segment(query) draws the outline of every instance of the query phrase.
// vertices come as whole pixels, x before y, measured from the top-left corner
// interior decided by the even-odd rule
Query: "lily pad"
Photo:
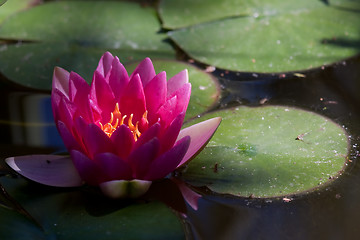
[[[40,0],[12,0],[8,1],[4,0],[0,0],[1,11],[0,12],[0,24],[8,17],[13,14],[20,11],[24,10],[33,5],[39,4]]]
[[[155,10],[151,8],[142,8],[140,5],[127,2],[116,2],[110,1],[105,3],[100,1],[63,1],[59,2],[52,2],[40,5],[12,16],[5,21],[0,29],[0,38],[9,39],[35,41],[63,41],[75,43],[81,46],[99,46],[109,48],[115,48],[143,50],[171,50],[170,46],[162,41],[167,36],[159,32],[160,26],[156,16]]]
[[[73,71],[79,74],[90,83],[92,79],[92,76],[100,58],[105,51],[109,51],[114,55],[119,56],[121,63],[131,62],[135,60],[141,60],[146,57],[157,58],[173,58],[173,53],[168,51],[155,51],[151,50],[143,51],[136,51],[125,49],[113,49],[86,47],[82,47],[77,45],[64,42],[46,42],[42,43],[32,43],[13,45],[0,45],[0,71],[5,77],[13,82],[26,87],[44,90],[51,90],[51,85],[54,66],[59,66],[69,71]]]
[[[141,239],[184,239],[184,233],[182,229],[181,224],[172,211],[163,204],[158,202],[142,203],[136,203],[136,201],[113,201],[97,195],[94,193],[87,193],[75,190],[66,192],[55,191],[47,189],[38,185],[34,186],[29,186],[27,181],[23,179],[11,179],[3,176],[0,180],[3,185],[8,191],[24,208],[30,214],[34,221],[14,212],[0,207],[0,223],[0,236],[8,236],[3,239],[21,239],[25,232],[30,234],[26,234],[26,239],[46,239],[42,235],[49,239],[100,239]]]
[[[163,40],[167,35],[159,32],[161,28],[154,9],[150,8],[144,8],[137,4],[127,2],[101,1],[63,1],[46,3],[8,17],[0,29],[0,39],[6,39],[24,41],[23,43],[4,45],[0,45],[0,72],[7,78],[16,83],[27,87],[46,90],[50,89],[52,73],[55,66],[59,66],[71,71],[75,71],[91,82],[93,72],[101,55],[106,51],[110,51],[119,57],[123,63],[149,57],[154,58],[158,57],[174,59],[175,53],[171,46]],[[64,9],[63,13],[58,15],[60,9]],[[35,41],[31,43],[26,41]]]
[[[195,25],[182,29],[169,32],[170,38],[191,57],[201,62],[221,68],[237,71],[252,72],[282,72],[303,70],[333,63],[360,53],[360,12],[324,4],[314,7],[311,0],[305,2],[309,4],[309,8],[300,8],[295,11],[275,11],[271,14],[265,15],[254,15],[245,17],[227,18],[222,20]],[[288,1],[283,1],[285,5]]]
[[[171,29],[187,27],[193,25],[201,23],[219,20],[231,17],[258,16],[261,16],[277,14],[280,12],[298,11],[307,8],[315,6],[321,6],[325,4],[320,1],[304,1],[290,0],[286,1],[278,0],[271,0],[273,1],[263,0],[252,1],[246,0],[224,0],[220,1],[216,0],[184,0],[180,1],[166,0],[161,0],[159,6],[159,14],[163,22],[163,27]]]
[[[206,186],[216,192],[241,196],[268,197],[281,196],[309,191],[334,179],[341,173],[345,165],[348,149],[347,135],[342,128],[330,120],[317,114],[294,108],[274,106],[256,108],[240,107],[220,111],[205,115],[195,121],[200,121],[220,115],[223,119],[217,131],[208,145],[187,167],[182,174],[183,180],[198,186]]]
[[[153,63],[156,72],[158,73],[162,71],[165,71],[167,75],[167,79],[169,79],[184,69],[188,69],[189,80],[192,85],[191,95],[189,104],[186,115],[185,120],[192,118],[204,112],[214,105],[219,100],[220,92],[220,88],[219,84],[215,78],[210,75],[191,65],[182,62],[174,61],[158,60],[154,60]],[[139,63],[134,63],[136,64],[127,65],[126,68],[129,74],[133,71],[138,64]]]
[[[24,216],[10,209],[5,208],[0,206],[0,239],[30,239],[28,240],[36,239],[45,239],[45,235],[43,231],[36,224],[32,222]]]

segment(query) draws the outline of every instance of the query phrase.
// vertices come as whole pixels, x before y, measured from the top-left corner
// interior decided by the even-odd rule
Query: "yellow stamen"
[[[116,103],[114,111],[110,113],[110,119],[108,123],[103,124],[99,121],[99,125],[102,131],[109,137],[111,137],[118,127],[124,124],[125,120],[127,117],[127,115],[122,115],[119,109],[119,107],[118,103]],[[134,114],[131,114],[129,118],[128,117],[127,125],[131,131],[133,135],[135,142],[141,135],[141,133],[138,127],[139,127],[139,121],[137,121],[134,126],[133,120]],[[147,121],[147,111],[145,111],[142,117],[143,118]]]

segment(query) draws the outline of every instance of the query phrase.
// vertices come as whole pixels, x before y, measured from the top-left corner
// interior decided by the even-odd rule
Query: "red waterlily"
[[[222,120],[216,117],[181,130],[191,91],[187,70],[182,71],[167,81],[165,71],[156,75],[152,62],[149,58],[144,59],[133,72],[130,77],[118,58],[107,52],[102,56],[95,72],[90,86],[81,76],[74,72],[70,72],[58,67],[54,69],[52,92],[52,104],[55,123],[68,151],[71,156],[41,155],[25,156],[9,158],[5,161],[15,170],[24,176],[37,182],[48,185],[68,187],[81,185],[85,182],[90,185],[100,186],[104,193],[113,197],[117,197],[126,195],[135,197],[145,192],[152,181],[163,178],[176,169],[190,160],[209,140]]]

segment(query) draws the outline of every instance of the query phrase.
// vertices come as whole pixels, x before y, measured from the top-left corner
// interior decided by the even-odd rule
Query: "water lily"
[[[44,155],[33,155],[7,158],[6,161],[10,167],[27,178],[46,185],[66,187],[79,186],[85,183],[92,185],[99,186],[104,193],[111,197],[121,197],[125,196],[136,197],[146,192],[152,181],[164,178],[170,173],[190,160],[206,145],[220,123],[221,118],[214,118],[197,124],[181,130],[182,125],[190,97],[191,85],[188,81],[187,69],[182,71],[167,81],[165,71],[156,75],[152,62],[148,57],[141,62],[130,76],[117,58],[107,52],[102,56],[94,73],[91,85],[75,72],[69,72],[59,67],[54,69],[51,99],[55,123],[70,156]]]

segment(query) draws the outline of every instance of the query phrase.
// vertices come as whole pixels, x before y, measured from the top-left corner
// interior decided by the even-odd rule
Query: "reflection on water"
[[[12,93],[8,95],[9,115],[9,122],[11,133],[12,144],[19,145],[24,145],[34,147],[63,147],[63,144],[55,126],[51,109],[51,102],[50,95],[46,94]]]
[[[0,129],[1,133],[0,138],[0,149],[4,149],[1,154],[2,157],[7,157],[16,155],[20,155],[32,153],[38,153],[59,151],[63,151],[65,148],[54,123],[51,107],[51,103],[50,94],[46,94],[29,92],[3,92],[2,90],[0,97],[1,104],[0,123]]]

